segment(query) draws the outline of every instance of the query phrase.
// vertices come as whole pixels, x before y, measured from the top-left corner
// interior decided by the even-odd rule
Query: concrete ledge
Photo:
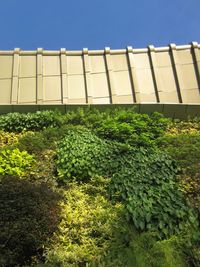
[[[81,105],[69,105],[65,104],[57,105],[6,105],[0,105],[0,114],[4,114],[12,112],[18,112],[23,113],[40,111],[45,110],[57,110],[62,113],[66,113],[70,111],[75,110],[79,108],[86,108],[90,107],[91,109],[96,108],[100,110],[113,109],[119,107],[128,108],[134,108],[135,112],[141,113],[150,114],[156,111],[162,113],[167,117],[183,119],[187,119],[189,117],[200,117],[200,104],[172,104],[154,103],[156,104],[150,103],[143,103],[141,104],[118,104],[94,105],[96,104],[90,105],[85,104]]]

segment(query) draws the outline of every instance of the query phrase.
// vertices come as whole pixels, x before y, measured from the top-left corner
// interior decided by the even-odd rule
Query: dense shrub
[[[105,190],[109,183],[109,179],[100,178],[91,180],[89,184],[82,184],[72,183],[68,184],[67,191],[64,191],[65,198],[62,203],[62,221],[60,222],[58,231],[54,234],[53,241],[50,245],[46,247],[46,264],[41,266],[58,266],[62,267],[69,266],[90,266],[97,267],[101,266],[114,267],[133,267],[185,267],[185,258],[181,250],[173,240],[157,241],[156,235],[150,232],[142,234],[138,234],[135,230],[126,220],[125,211],[123,205],[118,203],[113,204],[106,198],[107,194]]]
[[[160,147],[166,151],[171,157],[175,159],[181,168],[179,175],[179,181],[183,190],[189,199],[193,206],[197,208],[200,215],[200,133],[192,134],[187,133],[185,134],[169,134],[159,139],[159,143]]]
[[[25,151],[21,151],[18,149],[9,150],[11,149],[5,149],[0,151],[0,175],[12,175],[23,176],[28,169],[29,169],[31,165],[34,161],[34,157],[31,155],[30,155]]]
[[[47,184],[54,187],[57,186],[56,175],[56,169],[55,160],[56,152],[52,150],[45,150],[36,156],[36,159],[30,170],[26,175],[26,179],[28,179],[33,182],[42,183],[49,183]]]
[[[24,132],[20,139],[19,137],[18,143],[16,146],[21,150],[26,150],[28,153],[33,154],[38,154],[44,150],[49,148],[49,144],[48,144],[47,140],[45,140],[41,132],[26,131],[28,132]]]
[[[196,220],[194,215],[184,200],[183,196],[175,181],[175,176],[177,172],[176,166],[170,157],[156,150],[148,149],[148,150],[141,148],[137,149],[114,142],[106,142],[97,137],[88,130],[81,127],[69,129],[66,136],[59,146],[57,166],[58,166],[58,173],[63,181],[69,180],[73,177],[79,180],[86,180],[97,175],[112,176],[111,197],[116,194],[119,200],[124,202],[132,220],[137,229],[144,230],[158,230],[164,236],[169,236],[181,230],[189,218],[189,223],[194,224]]]
[[[18,139],[20,138],[22,134],[11,133],[2,131],[0,131],[0,148],[2,148],[6,146],[12,145],[18,143]]]
[[[117,109],[111,110],[99,111],[96,109],[87,108],[89,109],[80,109],[75,112],[71,112],[66,115],[66,122],[71,124],[78,125],[84,125],[88,128],[93,129],[96,134],[101,137],[116,141],[130,144],[136,146],[149,146],[154,145],[154,142],[157,137],[162,136],[167,127],[170,122],[170,120],[163,117],[163,115],[155,112],[151,115],[134,113],[134,109]]]
[[[183,134],[198,134],[200,131],[200,118],[198,117],[195,118],[186,120],[177,120],[177,119],[172,122],[174,123],[169,124],[167,131],[168,134],[176,135]]]
[[[51,111],[39,111],[35,113],[29,113],[25,114],[21,113],[10,113],[5,115],[1,115],[0,118],[0,130],[2,130],[10,132],[21,132],[27,130],[41,130],[48,127],[56,127],[61,125],[61,117],[59,113]]]
[[[59,225],[58,231],[54,234],[53,241],[46,251],[46,261],[54,266],[118,266],[116,267],[127,266],[128,257],[127,253],[127,249],[132,236],[127,222],[126,221],[123,206],[118,203],[113,205],[108,201],[104,195],[104,189],[102,192],[102,183],[103,179],[102,178],[99,184],[95,180],[95,188],[96,194],[89,194],[88,189],[90,192],[92,185],[92,181],[90,184],[89,189],[87,185],[82,185],[74,183],[68,184],[68,189],[64,191],[65,198],[61,204],[62,210],[61,215],[62,219]]]
[[[175,181],[176,168],[173,161],[166,155],[160,152],[149,152],[142,149],[138,151],[133,152],[133,156],[128,158],[124,161],[123,166],[121,171],[113,175],[111,187],[111,192],[116,193],[118,197],[122,199],[137,229],[144,230],[146,229],[151,230],[158,230],[161,236],[169,236],[182,230],[187,222],[194,226],[196,223],[196,217],[185,201],[184,198]]]
[[[64,181],[68,180],[74,177],[80,180],[87,180],[92,177],[96,175],[100,175],[109,176],[114,172],[119,165],[120,158],[119,157],[123,155],[123,150],[127,149],[125,145],[117,143],[112,142],[107,142],[101,139],[94,134],[90,131],[85,128],[81,127],[71,127],[66,131],[66,135],[64,139],[60,142],[58,151],[57,156],[57,168],[59,177]]]
[[[185,267],[189,266],[187,262],[187,258],[183,251],[177,244],[178,238],[174,236],[172,238],[165,240],[157,241],[155,234],[151,232],[147,232],[135,236],[134,240],[130,243],[132,258],[132,266],[137,267]]]
[[[58,194],[50,190],[45,184],[35,185],[27,181],[12,177],[4,177],[0,183],[0,229],[1,227],[0,236],[0,266],[8,267],[21,266],[37,259],[42,253],[43,247],[48,239],[56,229],[56,226],[58,222],[59,208],[57,204],[59,198]]]

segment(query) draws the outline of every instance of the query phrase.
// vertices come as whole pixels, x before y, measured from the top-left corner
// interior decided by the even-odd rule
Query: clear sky
[[[186,44],[192,41],[200,42],[200,0],[0,0],[0,50],[9,50],[18,47],[27,50],[31,50],[40,47],[51,50],[63,48],[70,50],[79,50],[86,47],[90,49],[102,49],[106,46],[113,48],[124,48],[129,45],[138,48],[143,48],[151,44],[158,46],[165,46],[171,43],[182,44]]]

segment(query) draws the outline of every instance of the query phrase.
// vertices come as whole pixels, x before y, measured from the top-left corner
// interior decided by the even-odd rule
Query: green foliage
[[[124,209],[120,203],[113,204],[105,198],[105,192],[101,185],[109,183],[106,179],[100,178],[97,180],[92,180],[90,184],[84,184],[82,185],[74,183],[68,184],[68,188],[64,192],[64,198],[61,204],[62,210],[61,215],[62,219],[59,225],[59,229],[55,232],[52,243],[46,250],[46,260],[48,264],[53,264],[50,266],[114,266],[127,266],[128,257],[127,252],[127,248],[132,236],[130,228],[125,218]],[[94,185],[95,194],[91,194],[91,189]]]
[[[59,113],[51,111],[39,111],[35,113],[29,113],[25,114],[21,113],[10,113],[5,115],[1,115],[0,118],[0,129],[5,131],[12,132],[21,132],[27,130],[41,130],[48,127],[56,127],[61,125],[61,117]]]
[[[78,178],[80,180],[87,180],[92,177],[96,175],[100,175],[107,176],[111,175],[116,169],[119,163],[116,158],[126,149],[125,145],[119,144],[112,142],[107,142],[101,139],[85,128],[81,127],[70,127],[66,132],[65,138],[60,142],[57,157],[57,166],[58,174],[61,180],[65,181],[69,180],[74,177]]]
[[[88,181],[89,178],[99,175],[112,177],[111,192],[111,196],[116,195],[118,199],[123,201],[130,216],[133,221],[136,228],[140,230],[156,230],[163,236],[169,236],[182,230],[186,222],[195,225],[196,219],[192,211],[188,206],[184,199],[182,194],[175,181],[175,176],[177,172],[176,166],[170,157],[156,150],[139,148],[135,149],[129,146],[114,142],[107,142],[97,137],[88,130],[81,127],[75,128],[75,127],[68,130],[64,139],[59,146],[57,163],[58,171],[61,180],[65,182],[74,177],[80,181]]]
[[[71,124],[78,125],[84,125],[88,128],[93,129],[96,134],[101,137],[120,142],[127,143],[134,146],[150,146],[154,145],[155,139],[160,136],[162,136],[167,127],[170,122],[170,120],[163,117],[163,115],[156,112],[151,115],[134,113],[134,109],[129,108],[129,109],[120,108],[112,110],[106,110],[102,112],[96,109],[89,108],[84,110],[80,109],[75,112],[71,112],[66,115],[66,122]]]
[[[198,134],[200,131],[200,118],[198,117],[195,118],[186,120],[174,120],[173,123],[170,124],[167,130],[167,133],[170,134],[174,135],[185,134]]]
[[[14,175],[21,176],[25,175],[26,171],[28,171],[28,170],[33,162],[34,162],[34,158],[31,154],[30,156],[26,151],[21,151],[18,149],[9,150],[11,149],[5,149],[0,151],[0,175]]]
[[[193,206],[197,208],[200,215],[200,134],[193,134],[195,133],[189,134],[190,133],[186,134],[170,135],[169,134],[159,139],[159,143],[160,147],[166,151],[171,157],[175,159],[181,168],[181,172],[179,174],[179,181],[182,189],[193,205]]]
[[[60,198],[58,194],[49,189],[45,184],[35,185],[25,180],[13,177],[3,177],[0,183],[0,229],[1,227],[0,236],[0,266],[8,267],[21,266],[32,262],[38,258],[41,258],[43,247],[56,229],[59,216],[59,208],[57,203]]]
[[[51,150],[45,150],[36,156],[36,159],[30,170],[26,175],[26,178],[33,182],[41,183],[45,183],[44,182],[53,187],[57,186],[56,177],[56,173],[55,158],[56,154],[55,151]]]
[[[48,144],[47,140],[45,140],[41,132],[35,132],[27,131],[29,132],[24,132],[24,133],[21,138],[19,138],[17,146],[20,150],[26,150],[28,153],[33,154],[39,154],[44,150],[49,148],[49,144]]]
[[[12,145],[18,143],[18,139],[21,137],[21,134],[12,133],[1,131],[0,132],[0,148],[2,148],[6,146]]]
[[[176,233],[183,229],[185,224],[188,223],[191,225],[196,226],[196,217],[185,201],[184,198],[175,181],[176,168],[173,161],[166,155],[160,152],[150,152],[143,149],[132,151],[132,156],[128,158],[123,162],[123,166],[121,171],[114,174],[112,179],[111,192],[116,194],[118,198],[122,199],[125,204],[130,216],[138,230],[153,230],[158,232],[161,236],[167,237]]]
[[[156,237],[154,233],[147,232],[136,236],[131,243],[132,266],[137,267],[184,267],[189,266],[186,261],[186,257],[181,250],[177,245],[177,237],[173,237],[169,239],[161,241],[156,241]]]

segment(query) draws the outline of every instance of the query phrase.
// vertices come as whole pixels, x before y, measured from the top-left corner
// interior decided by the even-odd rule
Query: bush
[[[187,134],[198,134],[200,131],[200,118],[196,117],[196,118],[185,120],[174,120],[173,123],[170,124],[167,130],[167,133],[172,135]]]
[[[0,151],[0,175],[14,175],[21,176],[25,175],[26,171],[28,171],[28,170],[33,162],[34,162],[34,157],[30,155],[25,151],[20,151],[19,149],[15,149],[11,150],[9,149],[5,149]]]
[[[127,143],[134,146],[149,146],[154,145],[155,139],[163,135],[166,129],[170,122],[170,120],[163,117],[163,115],[156,112],[151,115],[134,113],[134,109],[128,109],[122,108],[111,110],[100,111],[90,108],[84,110],[80,109],[75,112],[71,112],[66,115],[66,122],[75,125],[83,125],[91,129],[99,136],[110,140],[114,140],[120,142]]]
[[[30,170],[26,175],[26,179],[28,179],[33,182],[42,183],[46,182],[49,186],[53,186],[53,187],[57,186],[56,174],[55,158],[56,154],[55,151],[51,150],[45,150],[38,154],[35,161]]]
[[[113,205],[108,201],[104,195],[104,189],[102,192],[102,184],[107,183],[106,179],[101,178],[99,183],[96,181],[90,182],[89,189],[87,184],[82,185],[74,183],[68,184],[68,188],[64,192],[64,199],[61,204],[62,210],[61,214],[62,220],[59,225],[59,228],[54,235],[52,243],[49,247],[46,248],[46,262],[52,266],[119,266],[127,266],[128,257],[127,252],[127,248],[132,237],[131,235],[131,231],[126,221],[123,206],[118,203]],[[93,182],[95,183],[94,187],[95,187],[96,194],[88,194],[88,189],[90,192]]]
[[[19,137],[18,144],[15,146],[21,150],[26,150],[28,153],[33,154],[39,154],[44,150],[49,148],[49,144],[48,144],[47,140],[45,140],[42,134],[42,132],[35,132],[27,131],[29,132],[24,132],[24,133],[20,139]]]
[[[0,132],[0,149],[6,146],[11,146],[9,145],[17,144],[18,142],[18,140],[21,136],[21,134],[12,133],[1,131]]]
[[[167,152],[170,156],[176,160],[178,164],[181,168],[178,178],[182,189],[185,193],[194,207],[198,209],[199,214],[200,216],[200,133],[196,134],[182,134],[174,135],[168,134],[159,140],[159,144],[161,148]]]
[[[57,203],[59,199],[59,195],[48,188],[45,184],[35,185],[25,180],[13,177],[4,177],[0,183],[0,226],[1,230],[0,235],[0,265],[5,267],[20,266],[34,262],[34,259],[41,258],[43,248],[47,241],[55,230],[58,222],[59,208]]]
[[[61,124],[61,117],[59,113],[51,111],[39,111],[35,113],[29,113],[25,114],[21,113],[10,113],[5,115],[1,115],[0,118],[0,130],[2,130],[10,132],[20,132],[28,130],[41,130],[48,127],[59,127]]]
[[[157,241],[155,234],[150,232],[146,232],[136,236],[131,243],[132,265],[130,266],[139,267],[186,267],[188,266],[186,257],[183,252],[181,248],[177,245],[177,237],[173,236],[172,238],[165,240],[161,241]]]
[[[168,237],[181,231],[187,223],[196,228],[196,217],[191,209],[184,200],[184,198],[175,181],[176,167],[173,161],[168,156],[163,153],[155,151],[156,152],[150,152],[143,149],[132,151],[131,157],[124,159],[123,166],[120,172],[115,173],[112,178],[111,189],[111,196],[114,194],[125,203],[128,212],[135,225],[138,230],[150,230],[157,231],[161,237]]]
[[[116,195],[117,199],[125,203],[127,210],[137,229],[142,230],[156,230],[163,236],[169,236],[181,230],[187,222],[193,225],[196,223],[196,218],[184,199],[184,198],[175,181],[175,177],[177,170],[175,164],[171,158],[163,153],[156,150],[141,148],[137,149],[114,142],[107,142],[97,137],[88,130],[81,127],[75,128],[75,127],[68,130],[64,139],[59,146],[57,166],[60,179],[65,182],[75,177],[78,181],[88,181],[88,179],[97,175],[112,177],[112,181],[110,189],[111,193],[111,198]]]
[[[70,183],[64,192],[65,197],[62,203],[62,220],[59,225],[59,229],[52,238],[53,242],[46,247],[46,264],[40,266],[53,266],[58,266],[62,267],[69,266],[87,266],[128,267],[185,267],[185,257],[179,247],[173,239],[162,241],[157,241],[156,235],[150,232],[139,234],[131,226],[126,220],[126,215],[123,205],[118,203],[112,204],[107,198],[106,188],[109,184],[110,180],[101,177],[93,179],[87,184]]]
[[[81,127],[71,127],[66,131],[66,135],[64,139],[60,142],[58,151],[57,156],[57,166],[58,174],[61,180],[66,181],[71,179],[74,177],[80,180],[85,181],[92,177],[96,175],[109,176],[115,171],[119,164],[120,158],[119,160],[120,155],[126,147],[122,144],[111,142],[107,142],[101,139],[95,135],[85,128]]]

